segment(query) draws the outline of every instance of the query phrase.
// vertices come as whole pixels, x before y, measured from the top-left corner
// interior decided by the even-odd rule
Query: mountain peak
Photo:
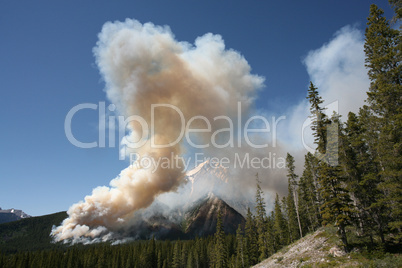
[[[229,169],[211,161],[208,160],[201,163],[191,170],[186,173],[188,183],[184,188],[182,192],[190,204],[208,196],[210,197],[215,196],[224,201],[230,206],[244,216],[246,216],[248,208],[254,209],[254,202],[247,193],[238,190],[237,184],[230,175]]]
[[[0,224],[3,223],[10,222],[22,219],[32,217],[21,210],[18,210],[13,208],[4,210],[0,208]]]
[[[186,213],[185,218],[186,222],[185,231],[191,234],[200,236],[205,235],[210,235],[215,233],[218,213],[220,210],[222,214],[222,220],[224,231],[227,233],[235,233],[237,228],[239,224],[243,225],[245,221],[244,217],[238,212],[224,201],[212,193],[208,193],[204,198],[194,204]]]
[[[198,165],[193,169],[187,172],[186,171],[186,176],[189,177],[191,177],[197,173],[202,169],[204,165],[209,164],[209,160],[207,160]]]

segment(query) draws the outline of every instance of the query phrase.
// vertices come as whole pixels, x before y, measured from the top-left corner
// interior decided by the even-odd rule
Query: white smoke
[[[220,35],[207,34],[196,39],[194,44],[176,41],[169,28],[128,19],[124,22],[105,23],[94,51],[98,67],[106,85],[107,96],[118,108],[119,112],[127,118],[136,116],[127,126],[131,133],[123,139],[122,145],[143,140],[141,148],[125,150],[124,154],[135,152],[142,157],[146,156],[153,159],[168,158],[188,153],[192,149],[185,143],[178,143],[166,148],[152,148],[151,139],[157,144],[164,144],[174,141],[180,134],[183,123],[175,110],[161,107],[154,115],[155,133],[146,133],[137,118],[142,118],[149,127],[152,121],[151,104],[170,104],[180,109],[186,122],[195,116],[204,116],[211,124],[211,131],[197,134],[196,140],[201,144],[209,143],[213,131],[228,128],[228,121],[213,119],[219,116],[228,116],[236,125],[239,118],[246,119],[254,100],[256,91],[263,86],[264,78],[250,74],[251,69],[247,62],[238,52],[226,49]],[[52,235],[56,241],[89,243],[108,240],[113,237],[113,232],[128,228],[136,219],[138,210],[149,207],[158,196],[164,195],[166,199],[177,199],[170,202],[182,205],[185,201],[173,194],[166,195],[177,190],[184,182],[184,164],[167,168],[149,169],[139,166],[131,166],[123,170],[118,177],[112,180],[109,187],[98,187],[82,201],[71,206],[68,212],[69,217],[60,226],[53,228]],[[270,204],[270,195],[274,196],[275,192],[286,194],[287,182],[283,160],[287,150],[296,157],[298,167],[303,166],[302,125],[309,115],[307,100],[303,100],[296,106],[291,108],[287,117],[277,130],[277,137],[272,136],[274,132],[251,135],[255,144],[270,144],[269,148],[260,149],[247,145],[241,136],[242,146],[219,148],[211,146],[202,150],[207,155],[219,158],[227,157],[231,163],[237,162],[236,157],[243,159],[248,153],[250,158],[269,159],[269,168],[240,167],[228,169],[228,176],[237,187],[230,187],[231,195],[253,196],[255,189],[255,173],[259,173],[263,188],[268,194],[266,201]],[[331,41],[320,48],[309,52],[304,61],[311,79],[318,87],[321,95],[327,103],[339,100],[339,113],[345,116],[348,111],[356,111],[363,103],[369,83],[364,65],[363,38],[362,33],[352,27],[345,27],[336,33]],[[206,129],[205,120],[193,120],[192,128]],[[220,144],[226,144],[227,136],[222,132]],[[308,126],[304,134],[304,138],[311,136]],[[237,114],[239,101],[242,108],[242,114]]]
[[[360,107],[364,106],[364,101],[367,97],[367,92],[370,84],[365,66],[364,39],[363,33],[359,30],[351,26],[345,26],[335,33],[333,38],[329,43],[325,44],[320,48],[309,52],[304,61],[311,80],[319,89],[321,95],[325,101],[324,105],[337,101],[339,102],[339,109],[338,113],[345,118],[350,111],[358,113]]]
[[[324,112],[330,117],[334,108],[342,117],[343,122],[347,119],[347,115],[350,111],[356,113],[364,104],[370,84],[365,66],[364,41],[364,37],[362,32],[356,28],[351,26],[345,26],[335,33],[333,37],[330,41],[319,48],[309,51],[303,62],[305,65],[311,81],[318,87],[319,94],[323,98],[324,102],[321,106],[329,108]],[[303,99],[295,106],[290,108],[288,112],[289,116],[286,127],[280,129],[283,140],[304,155],[306,151],[303,149],[302,138],[310,148],[314,148],[313,142],[313,138],[308,119],[310,114],[310,105],[307,99]],[[303,123],[305,123],[305,127],[303,129]]]
[[[106,85],[107,96],[118,108],[119,112],[126,117],[135,116],[142,118],[149,127],[152,120],[151,105],[160,104],[170,104],[180,109],[186,122],[194,116],[203,116],[211,122],[211,131],[200,136],[200,140],[210,140],[211,133],[226,126],[224,120],[213,120],[218,116],[228,116],[235,121],[237,116],[237,106],[240,101],[244,114],[248,111],[257,89],[263,86],[264,78],[250,74],[250,67],[245,59],[236,51],[226,49],[221,36],[209,34],[197,38],[194,45],[189,43],[176,41],[169,27],[156,26],[151,23],[142,24],[135,20],[128,19],[124,22],[105,23],[94,51],[98,67]],[[91,195],[86,196],[84,200],[71,206],[68,211],[68,218],[59,226],[53,228],[52,235],[56,241],[81,242],[108,240],[113,232],[123,227],[133,218],[136,211],[149,206],[158,195],[175,190],[184,182],[183,164],[168,168],[159,168],[154,172],[140,166],[131,166],[121,171],[120,175],[111,181],[109,187],[104,186],[95,188]],[[136,142],[143,138],[144,144],[140,148],[129,151],[155,159],[181,155],[184,151],[183,144],[178,143],[166,148],[152,148],[151,139],[157,144],[165,144],[175,141],[180,134],[182,122],[176,111],[168,108],[161,108],[154,115],[155,131],[152,136],[148,135],[138,120],[131,121],[128,126],[131,134],[124,140]],[[205,123],[201,120],[195,120],[192,127],[205,128]]]

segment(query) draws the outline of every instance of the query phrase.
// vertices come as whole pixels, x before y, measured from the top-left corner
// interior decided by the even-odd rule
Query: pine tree
[[[384,194],[384,198],[378,200],[377,205],[384,206],[388,208],[382,216],[389,217],[388,226],[395,234],[400,241],[402,237],[402,145],[401,141],[402,131],[402,87],[401,83],[402,79],[402,68],[401,64],[402,58],[402,36],[400,31],[390,28],[389,23],[383,15],[383,11],[375,5],[371,5],[365,36],[366,36],[365,48],[366,58],[366,65],[369,69],[368,73],[371,81],[370,89],[368,93],[369,108],[373,111],[371,120],[376,123],[375,133],[379,134],[375,149],[378,156],[380,182],[378,186]]]
[[[187,243],[183,241],[182,245],[181,256],[181,267],[186,267],[186,264],[188,256],[188,250]]]
[[[258,174],[256,174],[256,182],[257,186],[256,195],[256,222],[258,246],[259,257],[259,261],[261,261],[267,258],[267,246],[265,230],[266,224],[265,225],[266,217],[266,213],[265,204],[263,196],[263,192],[260,186],[260,182],[258,176]]]
[[[241,229],[241,225],[239,223],[236,233],[236,240],[237,244],[236,249],[236,263],[235,267],[238,268],[243,268],[247,266],[245,266],[244,249],[244,237]]]
[[[324,203],[321,207],[321,211],[324,225],[329,223],[332,224],[333,222],[338,229],[338,233],[347,251],[348,248],[348,242],[346,234],[346,227],[351,221],[351,217],[352,213],[350,196],[345,186],[345,177],[340,165],[332,166],[325,162],[321,162],[320,171],[320,183],[321,187],[320,190],[324,200]],[[333,155],[334,151],[333,148],[334,146],[338,147],[338,139],[341,139],[342,131],[339,115],[334,114],[330,120],[338,127],[329,129],[329,131],[336,131],[338,135],[328,135],[333,138],[328,140],[327,151],[328,159],[332,159],[339,156]],[[334,145],[334,140],[332,139],[336,139],[336,145]],[[339,151],[336,149],[336,153]]]
[[[258,263],[258,241],[254,218],[250,210],[250,208],[248,208],[246,219],[245,228],[245,266],[248,267]]]
[[[266,241],[268,241],[267,247],[268,255],[269,256],[273,255],[276,251],[277,246],[275,243],[274,224],[274,220],[275,218],[274,213],[272,210],[270,216],[267,217],[266,226]]]
[[[312,232],[317,227],[318,223],[317,218],[318,212],[315,208],[317,203],[316,198],[316,190],[314,186],[311,171],[308,160],[308,155],[305,155],[305,161],[303,173],[301,177],[300,177],[298,190],[299,202],[298,204],[299,208],[299,212],[301,216],[302,226],[307,229],[308,232]],[[304,229],[304,233],[306,233],[306,229]]]
[[[194,266],[193,255],[192,251],[190,251],[187,258],[186,267],[189,268],[193,268]]]
[[[289,226],[289,213],[287,204],[287,200],[286,196],[283,196],[281,202],[281,207],[283,218],[283,225],[284,241],[284,245],[288,245],[291,241],[291,236]]]
[[[220,210],[218,210],[217,222],[215,236],[215,258],[214,267],[218,268],[222,268],[227,267],[228,263],[227,252],[225,244],[225,234],[223,229],[222,220],[222,214]]]
[[[288,191],[287,202],[289,223],[290,243],[302,237],[302,231],[299,214],[297,202],[298,198],[297,193],[297,176],[295,173],[295,169],[294,160],[293,156],[288,153],[286,160],[286,164],[288,171],[287,178],[288,176]]]
[[[173,258],[172,263],[172,267],[176,268],[180,268],[181,266],[181,249],[180,240],[179,240],[174,243]]]
[[[369,69],[368,74],[371,81],[370,89],[368,93],[368,100],[372,109],[380,116],[393,121],[395,115],[401,114],[402,106],[401,93],[401,79],[402,67],[400,64],[402,55],[401,46],[401,37],[399,31],[391,28],[389,23],[383,15],[383,10],[379,9],[376,5],[372,4],[370,9],[365,36],[366,40],[364,47],[366,56],[366,65]]]
[[[152,236],[151,240],[147,243],[147,246],[145,256],[147,265],[148,265],[151,267],[155,267],[157,264],[156,248],[155,241],[154,237]]]
[[[377,226],[373,218],[381,221],[381,212],[371,206],[376,203],[376,199],[381,194],[377,188],[379,180],[377,175],[378,171],[373,155],[369,149],[370,138],[366,137],[367,130],[370,126],[369,122],[363,122],[361,116],[357,117],[354,113],[350,112],[346,123],[345,134],[341,156],[342,156],[343,169],[347,180],[348,188],[356,210],[356,226],[362,235],[368,235],[372,238],[373,231],[382,230],[382,226]],[[363,113],[363,109],[361,109],[361,114]]]
[[[273,228],[275,244],[276,246],[275,251],[276,251],[283,247],[283,246],[287,244],[287,232],[286,223],[283,215],[279,198],[278,194],[276,194],[276,197],[274,207],[274,216],[275,214],[274,220],[274,224]]]
[[[195,241],[194,258],[195,265],[193,266],[197,268],[202,267],[202,261],[206,260],[205,259],[204,255],[201,253],[203,253],[203,249],[201,239],[197,237],[196,237]]]
[[[162,268],[163,262],[162,255],[162,251],[160,250],[158,250],[157,259],[157,266],[158,268]]]
[[[314,231],[320,226],[321,226],[320,207],[322,203],[321,197],[318,191],[319,186],[318,179],[318,173],[319,165],[318,160],[310,153],[305,154],[305,163],[303,173],[299,183],[300,187],[300,210],[306,211],[306,219],[307,217],[311,225],[310,231]]]
[[[380,237],[382,242],[385,243],[385,234],[387,230],[387,226],[389,219],[390,209],[383,200],[385,200],[386,192],[380,187],[382,178],[381,177],[381,165],[379,159],[380,159],[377,148],[378,144],[378,138],[377,125],[373,117],[373,111],[367,106],[363,106],[359,112],[359,119],[364,127],[362,134],[362,138],[367,148],[367,160],[363,154],[360,165],[364,168],[361,182],[362,188],[364,187],[365,192],[361,192],[364,197],[368,208],[367,211],[369,214],[369,219],[366,224],[372,227],[372,228]]]
[[[300,220],[302,228],[302,232],[305,234],[312,231],[313,229],[313,220],[310,214],[309,213],[309,205],[304,197],[306,191],[306,187],[302,176],[299,181],[299,186],[297,190],[297,193],[299,197],[298,205],[298,209],[300,217]]]
[[[327,118],[323,111],[326,110],[320,106],[324,102],[319,94],[317,88],[311,81],[309,86],[307,99],[308,99],[311,105],[310,108],[311,115],[310,117],[312,121],[311,128],[314,133],[314,141],[317,145],[317,150],[319,154],[324,155],[326,150],[327,137],[326,132]]]
[[[320,207],[320,213],[323,220],[323,224],[335,224],[338,229],[338,233],[347,251],[348,248],[348,242],[346,234],[346,226],[350,223],[352,211],[350,208],[350,197],[345,184],[345,177],[339,162],[339,141],[342,135],[342,127],[338,115],[334,113],[330,121],[326,118],[320,105],[324,102],[311,82],[308,97],[311,105],[312,128],[317,146],[317,154],[319,161],[318,175],[319,181],[319,190],[324,201]]]

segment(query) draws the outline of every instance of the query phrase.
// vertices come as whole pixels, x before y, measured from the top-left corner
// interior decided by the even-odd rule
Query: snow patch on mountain
[[[244,216],[246,216],[248,207],[253,211],[254,207],[254,201],[248,193],[243,192],[243,189],[239,189],[236,183],[231,180],[229,169],[207,160],[186,173],[188,182],[179,193],[191,204],[204,197],[207,195],[212,194],[223,200],[230,206]]]
[[[22,219],[32,217],[21,210],[18,210],[13,208],[9,209],[2,209],[0,206],[0,223],[3,223],[10,222]]]

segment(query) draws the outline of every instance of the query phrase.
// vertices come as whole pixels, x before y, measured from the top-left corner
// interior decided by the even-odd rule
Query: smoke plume
[[[133,148],[129,151],[154,159],[167,158],[185,153],[185,144],[173,142],[180,136],[183,122],[177,111],[168,107],[157,107],[152,114],[152,105],[163,104],[175,105],[182,113],[185,122],[196,116],[206,118],[211,124],[211,131],[199,134],[198,138],[203,141],[209,141],[213,131],[227,126],[227,120],[213,120],[218,116],[227,116],[236,121],[238,102],[241,103],[243,113],[247,112],[252,103],[256,90],[263,86],[264,78],[250,74],[251,69],[246,60],[236,51],[226,49],[221,36],[208,33],[196,39],[194,45],[186,42],[178,42],[168,27],[155,26],[151,23],[142,24],[135,20],[128,19],[124,22],[106,23],[103,27],[94,51],[97,65],[105,82],[107,97],[117,106],[119,113],[127,118],[134,116],[131,121],[127,120],[130,133],[122,143],[143,143],[137,148]],[[183,164],[167,168],[149,169],[139,166],[131,166],[121,171],[120,175],[111,181],[109,187],[104,186],[95,188],[91,195],[86,196],[84,200],[71,206],[68,211],[68,218],[59,226],[53,228],[52,235],[56,241],[77,242],[100,240],[107,240],[113,232],[123,227],[134,217],[137,210],[148,207],[160,194],[177,190],[184,179]],[[192,128],[206,128],[205,120],[193,120]],[[152,141],[159,145],[174,143],[167,148],[154,148]],[[147,132],[145,126],[151,126],[152,118],[154,123],[154,133]]]

